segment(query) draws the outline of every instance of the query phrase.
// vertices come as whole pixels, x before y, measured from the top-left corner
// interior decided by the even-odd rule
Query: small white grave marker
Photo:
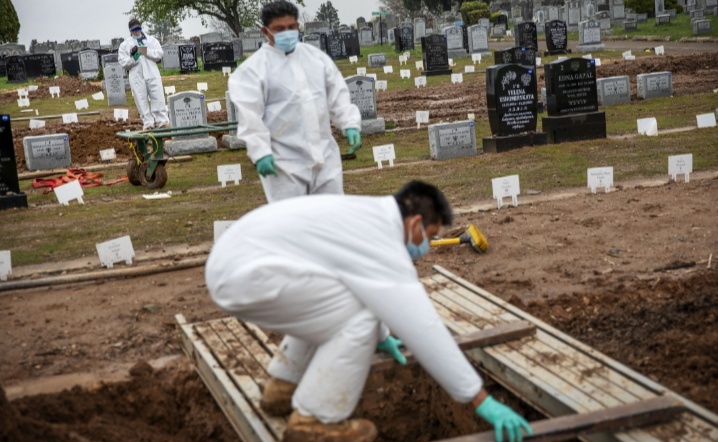
[[[144,199],[152,200],[161,199],[166,199],[171,198],[172,194],[172,190],[164,193],[156,192],[153,194],[146,195],[142,195]]]
[[[231,67],[227,66],[223,66],[222,69],[223,76],[227,76],[231,75],[232,69]]]
[[[378,163],[378,169],[383,169],[382,161],[389,161],[390,168],[395,166],[393,162],[395,158],[395,153],[394,144],[386,144],[388,145],[373,146],[374,161]]]
[[[598,168],[591,168],[587,169],[587,178],[588,186],[594,194],[597,193],[597,188],[604,188],[606,194],[608,193],[613,185],[613,167],[600,167]]]
[[[29,85],[28,87],[28,91],[30,92],[34,92],[38,90],[38,86],[36,85]]]
[[[393,73],[393,66],[389,65],[383,67],[384,74],[389,74]]]
[[[377,74],[373,73],[370,73],[365,76],[372,78],[375,82],[377,79]]]
[[[221,236],[221,235],[225,233],[234,222],[235,221],[214,221],[214,242],[216,243]]]
[[[426,87],[427,84],[425,76],[419,76],[414,78],[415,80],[415,84],[416,88],[422,87]]]
[[[664,46],[657,46],[659,47],[655,47],[655,54],[658,55],[665,55],[665,50]]]
[[[636,57],[633,55],[632,55],[625,57],[625,60],[628,61],[632,61],[636,60]]]
[[[164,87],[165,93],[165,95],[169,95],[174,94],[176,93],[176,89],[175,86],[166,86]]]
[[[221,111],[222,109],[221,103],[219,101],[215,101],[213,102],[208,102],[207,105],[208,112],[214,112]]]
[[[464,68],[464,73],[474,73],[475,71],[475,67],[472,65],[466,65]]]
[[[641,135],[653,136],[657,136],[658,134],[657,121],[655,117],[650,117],[652,118],[637,119],[638,133]]]
[[[453,59],[449,58],[448,61],[448,65],[454,67],[452,66],[456,66],[456,65]]]
[[[58,86],[51,86],[50,88],[49,86],[49,91],[52,98],[59,98],[60,96],[60,87]]]
[[[683,155],[669,156],[668,161],[668,171],[670,176],[673,181],[677,181],[677,175],[684,174],[684,182],[689,183],[689,176],[692,171],[692,166],[693,154],[685,154]]]
[[[407,63],[408,57],[403,56],[405,55],[400,55],[399,57],[399,61],[400,65],[406,65]]]
[[[388,81],[386,80],[380,80],[375,82],[376,88],[377,91],[381,90],[386,91],[388,86]]]
[[[633,51],[629,50],[622,53],[622,56],[625,60],[628,57],[632,56],[632,52]]]
[[[115,121],[123,120],[127,122],[129,114],[129,109],[114,109],[114,117]]]
[[[77,110],[87,109],[89,108],[89,104],[87,99],[81,99],[83,100],[79,100],[75,101],[75,105]]]
[[[408,60],[409,59],[411,54],[410,53],[409,51],[405,51],[402,55]]]
[[[400,69],[400,76],[402,79],[407,78],[411,78],[411,71],[402,69],[401,71]]]
[[[482,59],[482,55],[480,54],[472,54],[472,61],[474,64],[479,63],[481,63]]]
[[[451,80],[452,84],[458,84],[463,83],[463,74],[461,73],[453,74],[452,72],[451,76]]]
[[[423,61],[416,61],[415,64],[416,69],[419,70],[423,70]]]
[[[197,85],[197,91],[207,91],[208,89],[208,83],[206,82],[198,82]]]
[[[596,58],[595,60],[594,58],[595,64],[596,68],[597,67],[601,66],[601,60],[600,58]]]
[[[518,196],[520,193],[520,184],[518,174],[509,176],[492,179],[493,198],[497,200],[498,207],[500,210],[503,206],[503,198],[507,197],[511,197],[513,206],[518,207]]]
[[[582,58],[587,59],[593,59],[593,58],[592,54],[585,54],[587,55],[583,55]]]
[[[716,113],[708,113],[706,114],[701,114],[696,116],[698,128],[702,128],[715,127],[716,125]]]
[[[513,31],[509,29],[510,30],[506,30],[506,36],[510,37],[513,36]]]
[[[67,124],[78,123],[78,117],[76,113],[70,113],[66,114],[62,114],[62,116],[63,124]]]
[[[218,180],[221,184],[223,188],[226,187],[227,182],[233,182],[236,186],[242,178],[241,173],[241,164],[235,164],[233,165],[221,165],[217,166]]]
[[[104,100],[105,97],[103,92],[98,92],[92,95],[93,100],[97,101]]]
[[[17,100],[18,107],[28,107],[30,106],[30,102],[29,98],[22,98]]]
[[[30,130],[31,129],[35,129],[44,128],[46,124],[47,123],[43,120],[31,119],[29,123]]]
[[[130,237],[128,236],[125,236],[101,243],[97,243],[96,247],[101,265],[111,269],[115,263],[124,262],[128,265],[132,265],[132,260],[135,256],[135,254]]]
[[[80,204],[84,204],[83,197],[84,193],[79,181],[80,180],[75,180],[68,183],[54,188],[55,193],[59,203],[66,206],[69,205],[69,202],[76,199]]]
[[[9,274],[12,273],[11,256],[11,252],[6,250],[2,250],[4,251],[0,251],[0,281],[6,281]]]
[[[102,161],[114,161],[116,158],[116,152],[114,148],[110,148],[108,149],[104,149],[99,151],[100,155]]]
[[[350,64],[353,64],[358,63],[358,56],[350,56],[349,59]]]
[[[475,114],[473,113],[469,113],[467,116],[468,120],[473,121],[475,121]]]
[[[17,89],[18,97],[18,98],[22,99],[24,98],[28,98],[28,95],[29,93],[27,89],[19,89],[18,91]]]
[[[417,128],[421,128],[421,123],[429,124],[429,111],[416,111],[416,116]]]
[[[366,76],[366,68],[364,67],[360,67],[362,68],[357,68],[357,75],[362,76]]]
[[[535,59],[535,63],[536,67],[537,67],[541,66],[542,62],[542,58],[540,57],[536,57]]]

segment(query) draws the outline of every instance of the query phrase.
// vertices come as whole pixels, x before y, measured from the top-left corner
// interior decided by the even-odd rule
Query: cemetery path
[[[454,232],[460,233],[466,224],[475,223],[487,237],[491,247],[485,255],[464,246],[438,248],[417,263],[419,274],[426,277],[436,263],[522,308],[712,410],[718,412],[718,353],[718,331],[714,329],[718,313],[718,238],[716,234],[718,171],[693,176],[691,181],[648,187],[638,185],[592,195],[587,189],[576,189],[578,196],[554,200],[549,197],[514,207],[459,214]],[[181,353],[173,316],[182,312],[190,322],[226,316],[212,304],[206,291],[202,267],[117,281],[102,281],[2,293],[0,307],[4,325],[0,342],[0,383],[9,391],[21,384],[42,384],[41,379],[64,374],[99,373]],[[200,379],[190,371],[185,357],[179,357],[162,370],[153,370],[143,363],[136,365],[128,382],[16,399],[8,407],[0,402],[0,428],[23,429],[25,441],[32,437],[57,440],[71,439],[70,433],[94,440],[237,440]],[[430,381],[408,372],[375,385],[403,385],[411,379],[415,387]],[[388,400],[387,409],[400,407]],[[404,421],[392,424],[411,428]]]

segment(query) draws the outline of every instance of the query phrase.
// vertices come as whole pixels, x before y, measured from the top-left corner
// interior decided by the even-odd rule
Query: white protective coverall
[[[277,177],[270,175],[261,179],[268,202],[309,194],[343,194],[343,181],[340,150],[332,135],[330,119],[343,132],[350,128],[361,130],[361,117],[359,109],[351,103],[349,92],[345,81],[335,64],[327,55],[315,47],[299,42],[292,53],[288,54],[266,43],[231,75],[228,84],[229,93],[237,111],[237,137],[246,143],[249,156],[253,163],[270,154],[274,156]]]
[[[270,376],[298,384],[292,403],[294,409],[328,423],[342,421],[353,412],[361,395],[377,343],[387,336],[379,331],[383,323],[413,352],[417,360],[438,383],[458,402],[469,402],[481,389],[482,381],[451,336],[427,295],[405,246],[403,221],[395,197],[314,195],[266,205],[243,216],[222,235],[211,251],[206,267],[207,289],[218,306],[240,318],[286,335],[269,367]]]
[[[147,47],[147,56],[140,56],[136,62],[130,54],[133,47],[138,45],[133,37],[127,38],[120,46],[118,52],[118,63],[129,71],[129,79],[131,88],[138,110],[143,121],[143,128],[151,128],[169,123],[168,115],[161,76],[157,64],[163,58],[163,50],[158,40],[151,36],[146,36],[143,45]]]

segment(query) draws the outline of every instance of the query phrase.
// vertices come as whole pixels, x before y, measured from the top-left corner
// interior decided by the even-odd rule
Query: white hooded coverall
[[[231,75],[228,84],[229,93],[237,111],[237,137],[246,143],[249,157],[253,163],[270,154],[274,156],[277,176],[260,177],[269,203],[282,199],[309,194],[343,194],[343,185],[340,150],[332,135],[331,121],[343,132],[350,128],[361,130],[361,116],[358,108],[352,104],[346,83],[336,65],[325,53],[310,45],[298,43],[294,51],[288,54],[266,43]]]
[[[315,417],[325,423],[338,422],[350,416],[360,399],[377,343],[386,337],[380,335],[380,323],[386,325],[414,354],[417,360],[438,383],[458,402],[469,402],[481,389],[483,382],[450,335],[427,295],[405,246],[403,221],[394,197],[314,195],[266,205],[243,216],[226,231],[214,246],[207,261],[206,274],[207,289],[218,306],[240,318],[286,335],[269,367],[270,376],[298,384],[291,405],[302,414]]]
[[[130,54],[133,47],[138,45],[133,37],[127,38],[120,46],[118,52],[118,63],[129,71],[129,80],[134,99],[143,122],[143,128],[147,129],[169,123],[168,115],[161,76],[157,64],[163,58],[163,50],[158,40],[151,36],[146,36],[142,44],[147,47],[147,56],[140,56],[136,62]]]

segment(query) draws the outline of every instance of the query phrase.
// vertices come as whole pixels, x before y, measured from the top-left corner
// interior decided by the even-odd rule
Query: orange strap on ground
[[[68,169],[65,175],[54,178],[35,178],[32,183],[32,188],[38,188],[49,187],[42,193],[47,194],[53,191],[54,188],[76,180],[80,182],[81,187],[96,187],[106,185],[111,185],[128,180],[127,176],[111,181],[105,182],[101,182],[102,174],[89,172],[82,169]]]

